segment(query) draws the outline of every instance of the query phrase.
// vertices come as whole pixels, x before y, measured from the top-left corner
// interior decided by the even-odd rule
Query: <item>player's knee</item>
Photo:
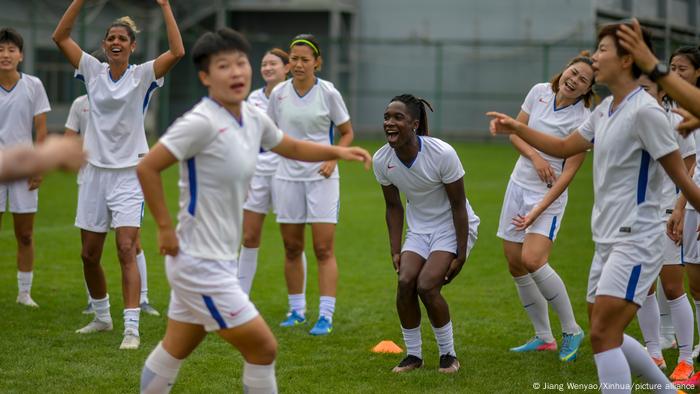
[[[427,283],[423,283],[419,281],[416,288],[418,294],[424,302],[430,300],[439,295],[440,287],[432,284]]]
[[[299,258],[303,252],[304,248],[303,247],[303,243],[294,241],[288,242],[290,241],[285,241],[284,243],[285,255],[288,260],[294,260]]]
[[[95,251],[85,248],[81,251],[81,258],[85,266],[86,265],[95,265],[99,264],[99,252]]]
[[[333,257],[333,249],[332,244],[328,244],[324,243],[325,244],[314,244],[314,252],[318,262],[329,260]]]
[[[685,292],[682,282],[680,283],[664,284],[663,289],[665,295],[668,300],[674,300],[682,296]]]
[[[243,238],[243,246],[249,248],[255,248],[259,247],[261,239],[260,235],[261,234],[250,231],[244,231]]]
[[[23,232],[18,234],[17,233],[16,238],[17,242],[20,247],[31,247],[33,242],[33,234],[30,232]]]
[[[523,253],[521,257],[521,261],[522,265],[527,271],[527,272],[531,273],[536,271],[544,265],[544,260],[541,256],[531,253]]]
[[[136,243],[131,239],[121,239],[117,241],[117,251],[121,261],[123,258],[132,254],[135,256],[136,252]]]
[[[399,277],[397,291],[399,297],[407,297],[412,296],[416,293],[417,289],[417,283],[415,278]]]
[[[270,364],[275,361],[277,353],[277,340],[272,336],[266,340],[257,347],[255,357],[256,364]]]

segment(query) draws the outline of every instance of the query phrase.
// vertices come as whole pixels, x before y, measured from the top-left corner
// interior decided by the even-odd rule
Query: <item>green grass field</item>
[[[270,219],[266,222],[257,275],[251,297],[278,338],[277,378],[280,392],[386,393],[461,392],[486,393],[559,391],[542,389],[546,383],[563,385],[563,391],[571,392],[566,383],[591,384],[598,383],[590,345],[587,338],[576,362],[562,365],[555,354],[513,354],[507,350],[531,337],[533,330],[519,302],[496,233],[502,198],[517,153],[509,146],[497,144],[460,144],[455,144],[467,173],[465,180],[467,195],[481,220],[478,243],[457,279],[443,290],[452,310],[456,349],[463,368],[453,377],[437,373],[438,353],[426,314],[422,325],[425,366],[421,370],[398,376],[389,371],[403,356],[373,354],[369,350],[382,339],[391,339],[403,346],[398,318],[394,306],[396,278],[390,263],[382,194],[371,172],[364,172],[359,165],[341,164],[341,215],[336,238],[336,251],[340,272],[334,331],[330,336],[318,338],[308,335],[309,324],[285,330],[278,326],[288,307],[283,275],[282,247],[277,225]],[[108,238],[103,261],[107,276],[115,328],[114,332],[80,336],[73,332],[91,319],[81,314],[86,302],[81,268],[79,231],[73,227],[77,192],[74,175],[55,174],[47,177],[40,192],[40,210],[35,224],[36,262],[33,297],[42,306],[35,311],[15,305],[16,287],[15,246],[10,219],[5,216],[0,237],[0,393],[121,393],[138,391],[141,368],[147,356],[164,334],[166,319],[147,316],[141,318],[142,347],[136,351],[119,351],[122,326],[120,277],[113,235]],[[589,224],[592,202],[591,161],[589,157],[572,185],[566,215],[550,261],[566,283],[579,324],[587,328],[585,297],[588,269],[593,250]],[[199,392],[204,393],[235,392],[241,391],[242,358],[231,346],[211,334],[182,366],[173,393]],[[151,216],[147,212],[141,236],[148,260],[150,300],[165,313],[169,294],[162,257],[156,253],[155,229]],[[310,321],[316,321],[318,310],[318,289],[314,253],[307,241],[309,261],[309,283],[307,294]],[[172,168],[164,177],[169,204],[174,215],[177,200],[176,169]],[[676,352],[665,354],[670,368],[675,367]],[[550,314],[554,334],[561,330],[554,313]],[[640,339],[638,327],[635,321],[628,331]],[[362,143],[373,152],[381,143]]]

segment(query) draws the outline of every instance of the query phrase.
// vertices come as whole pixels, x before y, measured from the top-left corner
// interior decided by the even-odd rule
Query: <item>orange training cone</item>
[[[381,353],[398,354],[403,353],[403,349],[396,344],[390,340],[383,340],[372,348],[372,352],[377,353]]]

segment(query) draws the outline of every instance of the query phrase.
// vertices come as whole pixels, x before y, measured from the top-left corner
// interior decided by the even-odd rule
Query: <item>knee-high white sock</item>
[[[305,295],[307,283],[307,260],[305,252],[302,252],[301,258],[302,260],[303,274],[304,272],[303,279],[304,277],[303,282],[302,293],[304,293]]]
[[[641,344],[631,337],[623,333],[624,339],[621,347],[632,374],[636,376],[640,376],[648,383],[661,387],[656,393],[671,393],[676,394],[677,390],[673,386],[670,381],[654,362]]]
[[[242,246],[241,249],[238,261],[238,279],[242,290],[247,294],[249,294],[252,287],[252,283],[256,272],[259,248],[249,248]]]
[[[289,307],[290,311],[293,310],[300,314],[304,317],[306,310],[306,303],[305,294],[289,294],[288,297]]]
[[[140,293],[140,303],[149,303],[148,296],[147,273],[147,268],[145,255],[142,249],[141,252],[136,256],[136,260],[139,273],[140,277],[141,288]]]
[[[547,262],[536,271],[530,274],[541,293],[547,301],[555,310],[560,320],[563,332],[569,334],[578,334],[581,330],[575,319],[567,290],[562,280],[559,276]]]
[[[162,342],[159,342],[155,349],[151,352],[144,365],[142,372],[140,386],[141,393],[146,394],[162,394],[169,393],[175,382],[182,360],[176,359],[165,350],[162,346]]]
[[[546,299],[544,298],[530,274],[518,277],[514,277],[517,289],[521,302],[533,325],[535,330],[535,334],[541,339],[546,342],[553,342],[554,340],[551,330],[548,313],[548,307]]]
[[[657,299],[655,294],[647,295],[647,296],[643,304],[637,312],[637,316],[640,328],[649,354],[657,358],[661,357],[660,338],[660,320],[659,307],[657,303]]]
[[[267,365],[258,365],[244,362],[243,377],[244,393],[251,394],[277,394],[277,383],[276,383],[274,363]]]
[[[407,351],[407,355],[412,355],[421,359],[422,359],[422,340],[421,335],[420,326],[413,328],[407,328],[401,327],[402,332]]]
[[[623,393],[631,393],[631,377],[630,368],[621,347],[594,354],[594,358],[599,378],[601,392],[604,394]]]
[[[670,314],[673,321],[673,326],[676,331],[676,336],[679,352],[678,362],[683,360],[692,365],[692,355],[694,340],[694,329],[693,312],[685,293],[683,295],[673,300],[669,300],[668,303],[670,310]]]
[[[439,348],[439,352],[440,356],[447,354],[450,354],[456,357],[456,353],[454,347],[453,332],[452,325],[451,321],[442,327],[438,328],[433,326],[433,331]]]
[[[336,301],[336,297],[324,296],[320,296],[319,315],[325,317],[332,322]]]
[[[132,308],[128,309],[124,309],[123,313],[124,317],[124,323],[125,333],[128,329],[133,335],[139,335],[140,308]]]
[[[95,313],[97,319],[103,322],[112,322],[110,311],[109,295],[108,294],[102,299],[92,299],[92,302]]]
[[[17,276],[18,285],[18,289],[19,293],[25,293],[30,294],[31,290],[33,278],[33,271],[26,272],[18,271]]]
[[[671,315],[671,312],[669,304],[662,286],[661,281],[658,281],[657,292],[657,300],[659,308],[661,318],[660,331],[661,335],[666,336],[672,336],[675,332]]]

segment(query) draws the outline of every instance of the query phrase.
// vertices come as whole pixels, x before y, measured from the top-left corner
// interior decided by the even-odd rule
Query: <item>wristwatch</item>
[[[658,62],[651,71],[648,75],[652,82],[656,82],[659,78],[663,77],[669,74],[669,69],[668,65],[662,62]]]

